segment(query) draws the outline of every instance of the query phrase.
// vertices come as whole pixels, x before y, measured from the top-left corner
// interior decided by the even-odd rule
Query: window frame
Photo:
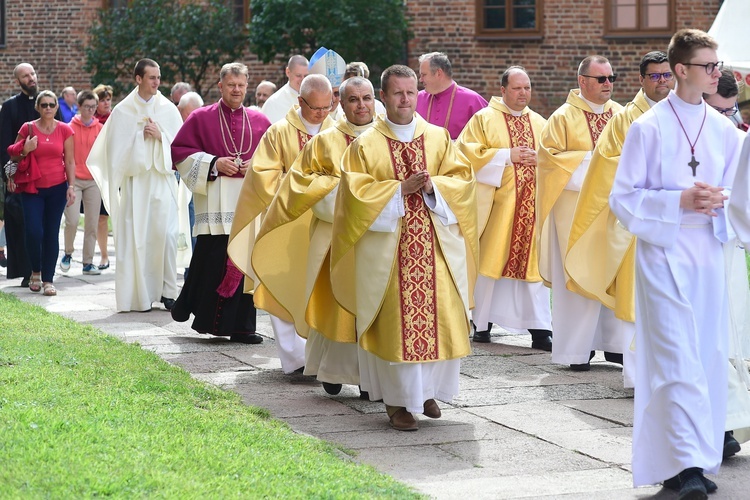
[[[475,0],[475,13],[476,17],[475,28],[475,38],[478,40],[496,40],[500,39],[529,40],[541,40],[543,37],[543,24],[544,0],[535,0],[536,18],[536,28],[532,29],[524,28],[515,28],[511,27],[503,29],[492,29],[484,28],[485,14],[485,0]],[[512,23],[513,5],[513,0],[505,0],[506,19]]]
[[[612,17],[615,0],[605,0],[604,18],[604,38],[670,38],[676,30],[676,21],[675,17],[676,7],[676,0],[667,0],[667,12],[668,20],[667,27],[663,28],[643,28],[640,26],[641,22],[641,10],[647,0],[634,0],[636,4],[636,16],[637,26],[635,29],[631,28],[617,28],[612,25]]]

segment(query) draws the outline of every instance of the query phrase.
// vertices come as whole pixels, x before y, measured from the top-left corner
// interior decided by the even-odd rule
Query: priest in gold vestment
[[[417,97],[417,76],[409,67],[395,65],[386,69],[381,76],[381,96],[388,114],[377,119],[375,125],[354,141],[344,154],[333,228],[331,255],[331,277],[336,300],[356,317],[357,336],[360,349],[360,384],[373,401],[383,399],[392,427],[406,431],[419,428],[413,413],[421,413],[431,418],[440,418],[441,412],[435,399],[450,401],[458,392],[460,358],[469,355],[469,303],[477,252],[476,203],[473,173],[466,159],[454,146],[447,131],[429,124],[414,114]]]
[[[552,362],[568,365],[575,371],[588,371],[595,350],[604,350],[606,360],[621,362],[627,333],[623,322],[615,318],[613,312],[596,301],[568,290],[565,286],[569,280],[562,261],[568,249],[568,237],[579,192],[587,171],[590,159],[598,138],[607,122],[622,106],[611,100],[613,84],[616,78],[607,59],[600,56],[589,56],[582,61],[578,70],[579,89],[571,90],[565,103],[551,115],[542,133],[538,161],[538,181],[537,212],[540,240],[540,274],[552,288],[552,320],[556,337],[552,349]]]
[[[290,109],[285,119],[272,125],[265,133],[252,159],[252,167],[246,175],[240,193],[228,245],[228,254],[235,266],[250,279],[245,280],[246,293],[254,293],[255,308],[266,310],[271,316],[271,322],[283,371],[288,374],[304,366],[305,340],[296,334],[291,314],[281,306],[263,286],[256,282],[256,276],[252,269],[251,258],[260,216],[270,204],[280,183],[289,170],[304,146],[312,137],[332,124],[328,114],[331,103],[331,83],[322,75],[309,75],[301,82],[299,104]],[[287,249],[279,247],[279,253]]]
[[[255,243],[252,259],[253,267],[260,281],[294,319],[297,332],[306,339],[304,375],[317,376],[328,394],[339,394],[343,384],[359,385],[359,369],[354,316],[336,303],[331,288],[329,254],[336,193],[340,177],[340,163],[345,150],[353,140],[372,125],[374,117],[374,91],[370,81],[360,77],[354,77],[341,84],[340,91],[345,115],[331,127],[312,138],[299,155],[281,184],[264,220]],[[306,277],[306,287],[300,286],[300,277]]]
[[[521,66],[512,66],[505,71],[501,78],[501,97],[493,97],[488,107],[477,112],[469,121],[455,143],[469,160],[476,174],[479,212],[478,222],[480,231],[480,256],[477,283],[474,291],[475,307],[473,314],[474,342],[491,342],[490,331],[493,323],[511,331],[529,330],[532,337],[531,348],[552,351],[550,295],[539,274],[535,217],[537,148],[540,134],[547,120],[527,107],[531,97],[531,82],[526,72]]]
[[[645,55],[640,62],[640,80],[642,88],[623,110],[615,114],[605,127],[595,148],[586,177],[582,185],[571,228],[565,265],[569,276],[568,289],[597,301],[612,310],[617,318],[631,324],[635,321],[635,238],[620,224],[610,210],[608,201],[626,134],[631,124],[654,104],[667,96],[674,85],[674,79],[665,52],[655,51]],[[634,352],[631,345],[632,335],[623,348],[623,374],[625,387],[634,387]]]

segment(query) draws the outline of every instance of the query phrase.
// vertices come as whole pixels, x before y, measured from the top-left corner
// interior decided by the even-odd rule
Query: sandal
[[[43,295],[46,296],[56,296],[57,293],[53,283],[49,282],[43,284]]]
[[[28,286],[30,291],[35,292],[39,292],[42,288],[41,273],[32,273]]]

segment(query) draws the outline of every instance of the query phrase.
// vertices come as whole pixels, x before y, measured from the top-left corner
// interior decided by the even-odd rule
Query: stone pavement
[[[281,372],[268,315],[259,311],[257,332],[266,337],[263,344],[255,346],[230,343],[224,339],[194,333],[187,323],[175,323],[159,303],[148,313],[116,313],[114,295],[114,249],[109,249],[113,265],[100,276],[82,276],[80,259],[81,237],[80,230],[70,273],[55,276],[58,297],[46,297],[20,287],[20,279],[6,280],[0,269],[0,289],[23,300],[111,334],[127,342],[136,343],[188,371],[196,378],[239,393],[245,403],[269,409],[273,416],[288,423],[295,431],[319,437],[354,451],[354,458],[394,477],[432,498],[584,498],[591,499],[678,498],[674,493],[657,487],[633,489],[630,465],[633,412],[632,391],[623,390],[619,366],[605,362],[599,352],[589,372],[579,373],[551,363],[547,353],[531,350],[529,335],[513,335],[495,329],[492,344],[474,344],[474,354],[462,361],[460,395],[452,404],[440,403],[444,417],[434,421],[420,415],[418,432],[403,433],[390,429],[383,404],[359,400],[357,387],[347,385],[337,397],[327,395],[317,381],[300,375],[285,375]],[[724,465],[717,480],[720,489],[711,499],[738,499],[750,497],[750,444]]]

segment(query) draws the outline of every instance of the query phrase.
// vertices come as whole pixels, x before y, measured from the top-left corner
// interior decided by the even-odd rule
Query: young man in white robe
[[[727,401],[728,306],[722,245],[733,236],[722,204],[728,198],[722,192],[732,184],[739,154],[739,140],[731,123],[704,102],[702,95],[716,92],[721,66],[717,58],[715,40],[697,29],[680,30],[671,39],[668,52],[670,66],[677,80],[677,89],[635,121],[628,132],[610,198],[610,206],[620,221],[637,239],[636,259],[636,376],[632,467],[635,486],[664,483],[665,487],[678,489],[680,498],[703,498],[717,486],[703,476],[703,471],[716,475],[721,464]]]
[[[179,228],[178,221],[177,182],[172,168],[171,143],[183,123],[176,105],[159,92],[160,68],[152,59],[142,59],[135,65],[134,76],[137,86],[127,97],[116,106],[96,140],[87,159],[87,164],[101,192],[103,202],[112,219],[117,261],[115,280],[116,306],[118,311],[150,311],[153,302],[162,302],[169,311],[173,307],[177,294],[177,243]]]
[[[302,81],[308,74],[308,59],[301,55],[293,55],[289,60],[285,72],[288,82],[272,95],[263,103],[262,110],[272,124],[283,120],[291,108],[298,103],[300,92],[300,88]]]

